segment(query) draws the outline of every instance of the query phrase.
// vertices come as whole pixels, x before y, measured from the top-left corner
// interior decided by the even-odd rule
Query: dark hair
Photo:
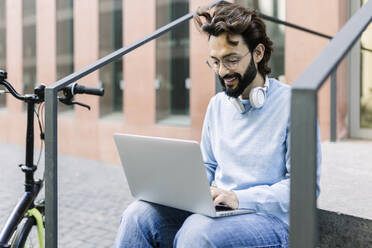
[[[202,11],[199,9],[194,16],[194,20],[200,30],[209,36],[218,36],[223,33],[227,33],[227,42],[232,45],[237,45],[238,43],[230,39],[228,35],[241,34],[251,53],[259,43],[263,44],[265,48],[263,59],[258,64],[258,70],[264,77],[272,71],[268,64],[273,48],[273,43],[266,34],[266,26],[258,14],[257,11],[243,7],[237,4],[233,4],[228,2],[223,1],[218,4],[212,9]],[[205,17],[205,22],[202,21],[201,17]]]

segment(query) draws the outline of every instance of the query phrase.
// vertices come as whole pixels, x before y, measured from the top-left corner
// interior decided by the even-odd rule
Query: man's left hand
[[[233,191],[229,191],[214,187],[215,186],[211,186],[210,189],[211,189],[211,193],[214,203],[214,205],[220,204],[224,204],[228,206],[233,209],[237,209],[239,205],[239,203],[238,199],[236,195]]]

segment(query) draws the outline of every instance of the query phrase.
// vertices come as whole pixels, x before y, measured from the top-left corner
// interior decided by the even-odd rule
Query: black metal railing
[[[334,73],[339,63],[351,49],[360,36],[372,19],[372,1],[369,1],[353,15],[338,33],[316,58],[312,63],[299,77],[292,85],[291,116],[291,134],[290,141],[291,156],[290,221],[290,247],[312,248],[317,247],[318,237],[317,230],[316,203],[317,139],[316,121],[317,119],[317,93],[319,89],[324,83],[330,74]]]
[[[99,69],[105,65],[119,59],[126,54],[169,31],[181,24],[192,19],[194,12],[192,12],[160,28],[151,34],[132,44],[116,51],[102,58],[90,65],[82,69],[67,76],[47,87],[45,91],[45,140],[46,144],[45,149],[45,199],[46,209],[45,207],[46,220],[45,243],[46,247],[57,248],[58,221],[57,214],[58,210],[57,165],[57,113],[57,94],[58,90],[66,86]],[[326,38],[331,38],[330,36],[283,21],[276,18],[260,14],[263,19],[281,24]],[[298,191],[292,191],[293,186],[293,182],[300,182],[296,179],[291,181],[291,198],[295,192],[296,205],[298,205],[297,200]],[[300,228],[298,231],[291,231],[291,234],[301,237],[305,235]],[[211,3],[202,8],[209,8],[223,1],[219,0]],[[298,215],[292,216],[293,211],[291,211],[291,225],[293,218],[303,219],[303,215]],[[293,247],[305,247],[293,241]],[[306,196],[312,199],[312,194],[306,191]],[[293,160],[296,168],[297,166],[297,161]],[[296,173],[295,177],[301,177],[303,174],[297,175]],[[307,162],[306,165],[315,163]],[[316,116],[316,112],[313,112],[314,116]],[[306,159],[311,159],[309,155]],[[307,234],[312,235],[312,231]],[[311,218],[315,217],[311,214]],[[291,209],[293,208],[291,202]],[[305,143],[305,149],[307,148]],[[308,153],[312,155],[314,153]],[[335,82],[335,80],[330,81]]]

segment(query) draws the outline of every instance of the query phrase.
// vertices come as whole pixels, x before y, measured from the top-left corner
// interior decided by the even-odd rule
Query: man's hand
[[[211,186],[210,189],[211,189],[211,193],[214,203],[214,205],[220,204],[224,204],[228,206],[233,209],[237,209],[239,205],[239,203],[238,199],[236,195],[233,191],[229,191],[214,187],[215,186]]]

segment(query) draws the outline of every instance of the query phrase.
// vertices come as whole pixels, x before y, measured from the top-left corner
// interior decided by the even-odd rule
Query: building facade
[[[81,79],[78,83],[94,87],[105,87],[105,97],[77,96],[76,100],[86,103],[92,107],[91,112],[79,106],[58,105],[58,152],[114,163],[119,162],[112,135],[117,132],[166,137],[199,140],[205,111],[210,98],[215,94],[215,76],[205,62],[208,57],[207,37],[196,30],[194,23],[190,21],[137,49],[120,59]],[[115,0],[0,0],[0,68],[8,70],[8,79],[20,93],[31,92],[34,86],[39,83],[50,84],[94,62],[100,58],[124,46],[131,44],[170,22],[210,2],[205,0],[145,0],[141,1]],[[372,32],[370,26],[348,58],[339,65],[337,72],[337,137],[372,138],[372,76],[370,71],[372,55],[368,50],[372,48]],[[236,0],[239,4],[256,9],[265,14],[332,36],[336,35],[352,13],[358,9],[365,1],[332,0],[328,1],[268,0]],[[330,41],[327,39],[266,21],[268,34],[274,43],[274,51],[270,64],[272,71],[271,77],[275,77],[288,84],[292,83]],[[26,120],[24,105],[8,94],[2,94],[0,98],[0,142],[24,144]],[[330,124],[330,84],[329,79],[318,93],[318,113],[322,139],[329,140]],[[35,126],[36,134],[40,131]]]

